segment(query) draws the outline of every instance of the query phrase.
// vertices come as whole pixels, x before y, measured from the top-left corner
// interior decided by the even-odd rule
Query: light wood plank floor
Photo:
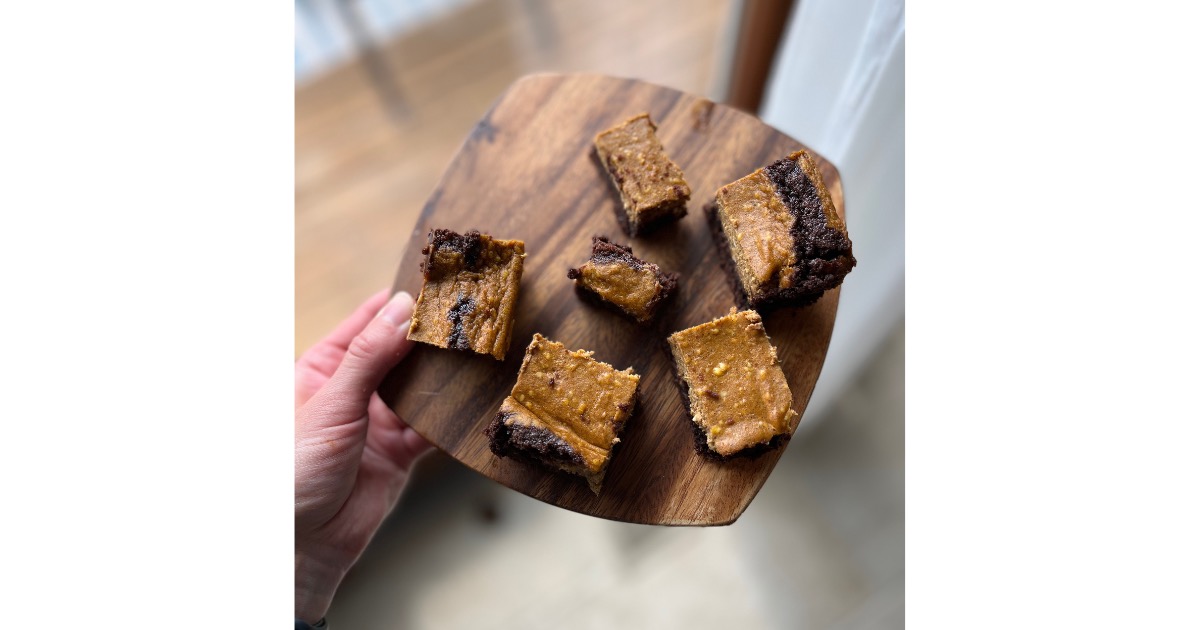
[[[731,7],[729,0],[688,1],[594,0],[482,0],[387,43],[385,51],[409,112],[399,119],[390,118],[360,61],[341,67],[296,90],[295,195],[296,354],[314,343],[370,294],[391,284],[403,245],[429,192],[466,134],[506,86],[522,75],[539,71],[594,72],[636,77],[699,94],[713,95],[717,61],[723,54]]]

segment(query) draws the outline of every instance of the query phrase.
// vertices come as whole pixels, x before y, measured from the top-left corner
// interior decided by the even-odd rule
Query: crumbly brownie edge
[[[640,221],[637,226],[635,231],[631,236],[643,236],[681,219],[687,216],[687,198],[684,199],[665,203],[655,207],[663,212],[650,220]]]
[[[777,435],[767,442],[755,445],[729,455],[722,455],[709,447],[706,434],[699,424],[693,418],[690,401],[690,387],[682,375],[683,369],[677,359],[668,339],[662,342],[668,357],[674,366],[674,381],[682,399],[683,404],[688,413],[688,423],[691,427],[693,438],[693,446],[696,453],[702,457],[711,461],[722,462],[740,458],[755,458],[767,452],[780,447],[791,438],[791,432]]]
[[[430,231],[427,244],[420,252],[425,255],[424,261],[420,264],[420,268],[426,281],[430,280],[432,262],[438,250],[443,248],[461,252],[463,254],[466,267],[470,269],[478,268],[480,261],[484,236],[477,230],[472,230],[463,235],[448,229],[439,228]]]
[[[499,457],[507,457],[541,466],[549,466],[584,479],[592,492],[598,495],[609,468],[624,441],[620,440],[610,448],[608,457],[600,471],[593,474],[582,469],[584,463],[581,455],[564,441],[547,429],[524,426],[510,426],[504,423],[510,414],[500,411],[483,431],[488,439],[490,450]],[[626,425],[636,416],[639,406],[640,394],[639,389],[635,389],[634,398],[628,416],[614,427],[614,434],[620,439]],[[619,407],[626,406],[622,402]]]
[[[603,235],[597,235],[592,237],[592,249],[589,260],[596,262],[625,262],[636,268],[640,269],[647,263],[633,255],[631,246],[623,245],[615,242]]]
[[[560,466],[564,465],[583,466],[583,456],[548,429],[521,425],[509,425],[504,422],[511,414],[504,412],[499,412],[484,431],[489,440],[489,446],[493,453],[501,457],[512,457],[544,465]]]
[[[824,207],[825,202],[833,203],[820,178],[819,171],[814,171],[815,177],[810,177],[797,159],[784,158],[775,161],[764,168],[765,175],[773,184],[779,199],[795,220],[790,230],[796,246],[797,259],[822,258],[828,260],[848,254],[852,251],[852,245],[846,233],[839,229],[829,226]]]
[[[588,262],[602,263],[607,262],[624,262],[639,270],[650,263],[633,256],[631,247],[619,244],[602,235],[592,236],[592,249]],[[579,268],[568,269],[568,279],[577,279],[582,275]]]
[[[793,240],[796,259],[799,264],[793,277],[795,284],[787,290],[797,294],[820,294],[839,285],[856,264],[852,251],[852,244],[845,230],[829,226],[824,207],[826,203],[832,205],[832,201],[816,167],[807,156],[799,156],[792,160],[790,156],[771,163],[763,170],[773,185],[780,200],[794,219],[790,232]],[[808,158],[812,177],[800,162]],[[788,300],[787,296],[776,299]],[[764,300],[772,299],[765,295]]]

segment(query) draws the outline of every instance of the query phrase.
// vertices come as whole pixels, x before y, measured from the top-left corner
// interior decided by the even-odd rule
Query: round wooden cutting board
[[[380,389],[381,395],[418,433],[470,468],[513,489],[556,506],[599,517],[637,523],[675,525],[719,525],[731,523],[741,515],[771,473],[783,448],[749,459],[713,462],[696,455],[686,402],[678,388],[665,338],[671,333],[727,314],[735,299],[701,210],[718,188],[805,146],[751,116],[702,98],[641,81],[593,75],[533,75],[515,82],[476,126],[442,176],[407,241],[393,290],[420,294],[422,250],[430,229],[479,230],[498,238],[524,240],[527,251],[511,345],[505,360],[418,344]],[[525,349],[536,331],[573,349],[593,350],[595,358],[621,369],[631,366],[641,377],[639,409],[627,425],[598,497],[591,492],[584,479],[490,453],[484,430],[515,382]],[[681,166],[693,193],[686,218],[645,237],[631,239],[620,230],[614,212],[621,202],[593,151],[594,135],[641,112],[649,112],[669,157]],[[614,313],[580,301],[566,272],[588,259],[592,235],[604,235],[633,247],[634,255],[681,274],[677,293],[654,326],[642,328]],[[803,413],[822,367],[834,323],[840,290],[834,289],[812,306],[765,313],[766,330],[777,349],[798,410]],[[843,190],[837,169],[814,153],[839,213],[844,217]]]

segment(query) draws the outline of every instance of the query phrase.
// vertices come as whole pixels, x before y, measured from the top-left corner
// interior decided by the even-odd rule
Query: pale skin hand
[[[396,505],[414,460],[432,447],[394,414],[375,392],[383,378],[408,352],[414,343],[406,339],[414,301],[403,291],[389,301],[384,290],[367,300],[328,336],[303,354],[296,364],[295,470],[295,617],[313,624],[324,616],[341,580],[365,548],[384,519]]]

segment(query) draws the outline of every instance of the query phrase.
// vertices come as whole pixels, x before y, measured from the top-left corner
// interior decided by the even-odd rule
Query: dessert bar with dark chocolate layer
[[[500,457],[514,456],[584,477],[592,491],[598,494],[615,445],[619,442],[622,429],[634,411],[640,377],[630,368],[619,370],[592,358],[593,352],[569,349],[536,333],[527,350],[511,394],[503,401],[499,411],[486,430],[491,450]]]
[[[703,455],[718,459],[754,454],[777,447],[793,434],[800,417],[792,407],[792,395],[775,350],[767,335],[758,312],[732,309],[728,315],[670,335],[668,339],[677,374],[686,387],[688,405],[697,437],[697,450]]]
[[[757,308],[775,305],[802,305],[814,302],[827,290],[838,286],[856,263],[844,222],[838,215],[815,160],[806,151],[798,151],[719,189],[714,204],[705,209],[719,247],[728,251],[740,306]]]
[[[622,201],[622,208],[616,210],[618,221],[628,235],[637,236],[665,223],[685,216],[691,191],[679,166],[669,159],[656,135],[656,127],[647,114],[643,113],[597,135],[595,139],[596,151]]]
[[[594,296],[642,324],[650,322],[676,287],[677,274],[664,272],[655,264],[644,261],[634,256],[630,247],[616,244],[604,236],[595,236],[592,240],[592,250],[590,259],[578,268],[568,270],[568,277],[574,280],[578,289]]]
[[[440,347],[490,355],[502,361],[509,347],[525,252],[523,242],[519,240],[500,240],[474,230],[464,235],[445,229],[436,229],[430,232],[427,246],[421,250],[426,259],[421,266],[424,281],[411,322],[407,338]]]

